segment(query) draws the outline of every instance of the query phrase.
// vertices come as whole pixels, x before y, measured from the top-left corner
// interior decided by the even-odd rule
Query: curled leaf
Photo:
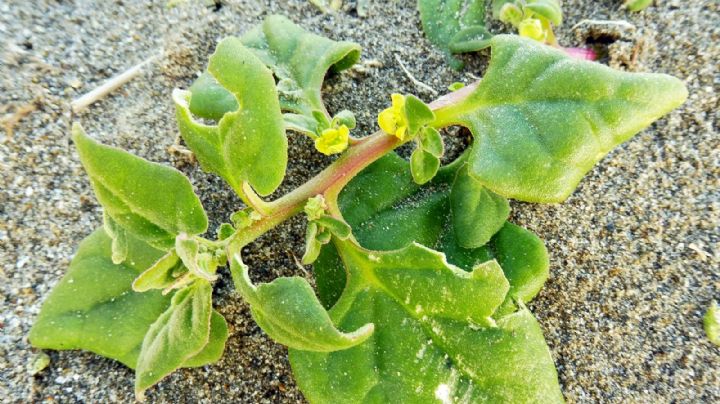
[[[255,286],[249,279],[247,267],[236,254],[231,261],[231,271],[236,288],[250,305],[253,317],[263,330],[273,339],[278,342],[293,348],[316,352],[328,352],[346,349],[362,343],[373,333],[374,327],[371,322],[354,328],[354,332],[344,332],[337,329],[315,295],[312,289],[305,279],[297,277],[276,279],[272,282]]]
[[[235,96],[240,106],[239,110],[226,113],[220,121],[218,127],[222,146],[220,150],[226,169],[226,180],[237,190],[243,181],[248,181],[260,195],[268,195],[276,189],[284,177],[287,163],[287,140],[285,136],[284,125],[275,88],[275,83],[271,73],[256,56],[237,38],[229,37],[220,42],[210,59],[208,71],[222,86]]]
[[[154,289],[166,289],[174,283],[178,274],[182,267],[182,263],[174,248],[158,260],[151,266],[137,277],[132,284],[133,290],[137,292],[143,292]]]
[[[263,23],[241,37],[243,44],[251,49],[273,72],[277,79],[281,107],[283,111],[303,116],[309,119],[314,118],[313,111],[319,111],[329,120],[329,116],[322,101],[321,87],[326,75],[344,70],[355,64],[360,58],[360,46],[354,43],[342,41],[335,41],[306,31],[283,16],[273,15],[266,18]]]
[[[310,222],[306,228],[305,241],[305,251],[303,257],[301,258],[301,262],[306,265],[314,262],[317,258],[320,253],[323,244],[318,238],[318,225],[314,222]]]

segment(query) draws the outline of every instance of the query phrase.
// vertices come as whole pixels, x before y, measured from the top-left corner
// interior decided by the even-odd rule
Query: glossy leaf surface
[[[341,329],[351,329],[371,320],[376,326],[376,332],[364,343],[346,350],[324,353],[290,350],[290,359],[298,385],[310,402],[354,403],[359,402],[434,402],[439,399],[444,402],[562,402],[555,368],[540,328],[531,314],[525,309],[495,320],[492,316],[505,299],[509,286],[499,265],[494,261],[488,261],[467,272],[448,264],[442,254],[414,243],[398,251],[367,251],[348,241],[342,241],[336,246],[348,272],[348,285],[330,313],[333,320]]]
[[[197,280],[192,285],[180,290],[174,294],[170,305],[157,319],[150,327],[142,342],[142,347],[137,361],[135,385],[136,394],[140,394],[173,371],[181,367],[187,361],[199,354],[209,343],[212,311],[212,288],[209,282],[202,280]]]
[[[586,173],[613,148],[631,137],[682,103],[688,95],[683,82],[673,77],[660,74],[628,73],[614,70],[601,64],[570,58],[566,53],[518,36],[500,35],[492,39],[492,55],[490,65],[481,82],[464,101],[435,111],[438,127],[454,124],[467,126],[475,137],[469,162],[470,173],[486,187],[503,196],[531,202],[561,202],[569,196]]]
[[[253,285],[248,276],[248,267],[236,256],[231,263],[231,271],[236,288],[250,305],[252,316],[261,328],[274,340],[292,348],[318,352],[327,352],[345,349],[361,344],[373,333],[374,327],[372,323],[361,324],[352,331],[347,333],[339,331],[334,325],[329,316],[318,300],[312,288],[305,279],[298,277],[287,277],[279,278],[270,283],[261,284],[257,286]]]
[[[206,231],[208,223],[204,210],[189,181],[182,173],[170,167],[148,161],[119,149],[101,144],[87,136],[79,125],[73,125],[73,138],[83,165],[89,176],[97,198],[113,222],[142,240],[158,248],[165,249],[171,248],[175,237],[178,233],[200,234]]]
[[[479,29],[484,31],[485,21],[485,5],[483,1],[465,0],[418,0],[418,6],[424,32],[430,42],[442,50],[446,57],[447,62],[455,69],[463,68],[463,63],[453,55],[451,49],[456,42],[465,44],[463,51],[477,50],[483,48],[473,49],[468,46],[469,38],[479,39],[482,35],[477,35]],[[472,29],[473,35],[468,34]],[[458,38],[455,37],[464,31]]]

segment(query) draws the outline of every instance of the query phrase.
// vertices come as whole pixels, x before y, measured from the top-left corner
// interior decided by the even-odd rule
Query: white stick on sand
[[[111,78],[98,87],[76,99],[71,102],[72,111],[76,113],[80,112],[93,103],[105,97],[110,93],[139,75],[144,67],[153,62],[157,59],[159,55],[155,55],[136,65],[118,75]]]

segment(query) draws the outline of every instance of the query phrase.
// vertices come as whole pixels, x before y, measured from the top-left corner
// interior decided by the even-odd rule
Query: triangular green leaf
[[[324,353],[290,350],[290,359],[297,382],[309,401],[346,403],[363,402],[433,402],[438,399],[447,402],[563,402],[550,352],[544,342],[540,327],[530,313],[524,309],[496,321],[491,317],[504,299],[509,286],[499,265],[494,261],[479,264],[470,274],[447,263],[443,255],[414,243],[400,250],[381,252],[362,249],[349,240],[336,243],[348,273],[348,285],[330,313],[333,320],[341,329],[354,328],[358,324],[370,321],[376,324],[376,331],[365,343],[346,350]]]
[[[682,103],[688,94],[681,80],[666,75],[619,72],[600,64],[571,58],[564,52],[518,36],[500,35],[492,39],[492,59],[482,81],[464,101],[435,111],[437,127],[458,123],[469,128],[475,137],[469,162],[470,173],[486,187],[503,196],[533,202],[561,202],[569,196],[586,173],[612,149]]]
[[[188,361],[203,350],[209,342],[210,334],[212,307],[212,287],[210,283],[199,279],[187,287],[176,292],[173,297],[170,305],[157,319],[149,329],[143,340],[142,346],[137,363],[135,385],[136,394],[142,396],[143,391],[155,384]]]
[[[374,327],[371,323],[362,324],[349,333],[339,331],[333,324],[327,312],[321,305],[307,281],[299,277],[285,277],[257,286],[253,285],[248,276],[248,268],[236,255],[231,262],[231,271],[236,288],[250,305],[253,317],[263,330],[276,341],[293,348],[319,352],[327,352],[345,349],[361,344],[373,333]]]
[[[135,367],[144,336],[154,321],[169,306],[171,297],[161,295],[160,291],[137,293],[132,290],[131,285],[134,279],[146,268],[151,266],[163,253],[134,238],[129,238],[128,258],[121,264],[114,264],[111,259],[111,240],[102,228],[95,231],[82,242],[66,274],[46,299],[29,335],[30,342],[35,347],[61,350],[72,349],[83,349],[121,362],[131,368]]]
[[[73,136],[81,161],[89,176],[97,197],[112,221],[137,237],[158,248],[165,249],[171,248],[176,235],[182,232],[198,235],[206,231],[208,223],[204,210],[189,181],[182,173],[170,167],[148,161],[119,149],[101,144],[88,137],[79,125],[75,124],[73,128]]]

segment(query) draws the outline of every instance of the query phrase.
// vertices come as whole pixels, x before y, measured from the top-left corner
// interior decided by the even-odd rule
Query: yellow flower
[[[315,139],[315,146],[317,150],[326,155],[341,153],[343,151],[348,147],[349,137],[349,128],[345,125],[340,125],[339,127],[326,129],[322,132],[320,136]]]
[[[396,136],[401,140],[405,140],[407,134],[408,124],[408,120],[405,113],[405,97],[400,94],[391,94],[392,106],[381,112],[378,116],[378,123],[381,129],[387,133]]]

